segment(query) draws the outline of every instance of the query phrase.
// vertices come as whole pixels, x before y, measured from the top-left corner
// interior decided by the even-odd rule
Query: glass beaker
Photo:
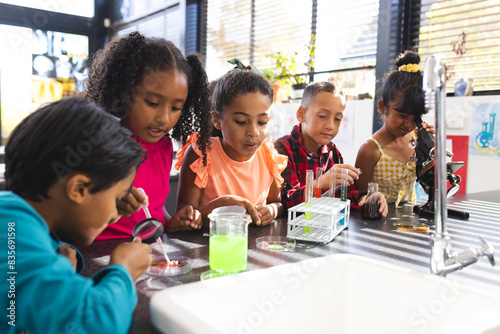
[[[247,263],[248,235],[248,225],[251,221],[250,215],[242,213],[226,212],[211,213],[207,216],[210,220],[209,259],[210,268],[218,272],[231,273],[239,272],[245,270]]]
[[[368,190],[366,200],[364,204],[361,209],[362,218],[366,220],[378,220],[382,218],[382,216],[379,210],[380,205],[378,201],[378,196],[375,194],[378,193],[378,183],[370,182],[372,183],[368,183]]]

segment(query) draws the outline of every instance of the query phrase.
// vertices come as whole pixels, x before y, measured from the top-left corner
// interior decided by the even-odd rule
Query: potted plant
[[[308,58],[304,65],[307,70],[304,74],[297,74],[298,70],[298,66],[296,58],[299,53],[296,50],[291,57],[279,52],[265,56],[275,59],[275,69],[266,71],[269,79],[279,83],[281,87],[289,87],[290,93],[289,95],[291,99],[300,99],[309,80],[309,74],[314,71],[315,41],[315,37],[313,34],[310,43],[306,46]]]
[[[315,35],[313,34],[309,43],[306,47],[306,51],[308,56],[308,60],[304,64],[307,70],[306,74],[300,75],[294,75],[292,79],[296,82],[292,86],[293,90],[292,99],[300,99],[306,86],[309,80],[308,76],[314,72],[315,48],[316,50],[315,41]],[[299,53],[295,52],[295,56]]]
[[[278,76],[271,70],[266,70],[263,74],[273,85],[274,92],[273,103],[276,103],[278,100],[279,93],[281,88],[281,85],[278,79]]]
[[[279,85],[280,89],[287,98],[301,98],[301,92],[294,93],[293,90],[304,89],[306,84],[304,78],[297,74],[297,63],[295,57],[298,53],[295,51],[293,56],[289,57],[280,52],[279,52],[265,56],[275,59],[275,68],[267,70],[263,75],[273,82],[273,85]]]

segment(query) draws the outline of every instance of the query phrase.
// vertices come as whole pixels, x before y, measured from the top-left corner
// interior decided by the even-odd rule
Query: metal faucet
[[[476,249],[472,247],[458,253],[452,251],[450,238],[446,230],[447,206],[447,183],[446,157],[445,112],[444,104],[446,92],[445,68],[439,56],[430,55],[427,59],[425,63],[423,75],[423,89],[425,93],[425,100],[426,106],[430,111],[435,113],[436,121],[435,120],[436,136],[434,154],[434,160],[435,176],[434,180],[435,186],[434,206],[435,212],[435,231],[431,238],[431,270],[433,274],[444,276],[451,272],[461,269],[478,261],[479,256],[487,256],[492,266],[495,266],[494,253],[494,247],[490,245],[480,236],[481,247]]]

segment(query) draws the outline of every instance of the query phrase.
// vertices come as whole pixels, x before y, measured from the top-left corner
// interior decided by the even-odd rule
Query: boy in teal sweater
[[[109,266],[90,279],[77,274],[77,253],[70,245],[60,242],[59,238],[88,246],[106,226],[119,218],[118,203],[125,203],[139,164],[143,158],[143,151],[117,121],[96,106],[77,97],[59,101],[39,109],[27,117],[16,127],[8,141],[5,154],[7,191],[0,192],[0,305],[3,319],[0,323],[0,333],[17,333],[25,330],[32,334],[41,333],[127,333],[137,300],[134,282],[147,268],[151,261],[151,246],[141,243],[141,239],[119,245],[111,254]]]

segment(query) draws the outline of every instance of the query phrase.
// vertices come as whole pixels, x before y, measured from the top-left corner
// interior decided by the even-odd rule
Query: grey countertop
[[[332,241],[326,245],[299,241],[294,252],[282,253],[262,251],[256,247],[255,238],[268,235],[286,236],[287,228],[287,218],[282,218],[265,227],[249,226],[249,243],[247,271],[269,267],[337,253],[349,253],[374,258],[425,273],[430,273],[430,234],[397,231],[393,224],[397,222],[422,222],[430,225],[432,230],[433,220],[418,217],[412,214],[412,206],[405,205],[398,208],[391,208],[388,217],[380,221],[374,222],[363,221],[359,212],[351,210],[349,228],[343,231]],[[164,245],[171,258],[182,255],[192,260],[193,269],[189,274],[171,277],[141,276],[136,283],[139,298],[129,333],[159,333],[150,322],[149,301],[155,293],[169,287],[199,281],[201,274],[209,269],[207,228],[202,230],[173,233],[168,236],[163,235]],[[500,190],[488,192],[457,196],[448,202],[448,208],[470,212],[470,219],[465,221],[454,219],[447,219],[447,228],[454,250],[460,250],[470,247],[477,247],[479,243],[478,236],[482,236],[500,251]],[[481,258],[477,263],[462,270],[448,275],[447,279],[500,294],[500,266],[491,267],[486,258]],[[86,259],[83,275],[90,276],[108,264],[110,252],[123,240],[97,242],[87,247],[78,247]],[[154,253],[159,252],[158,246],[154,246]]]

